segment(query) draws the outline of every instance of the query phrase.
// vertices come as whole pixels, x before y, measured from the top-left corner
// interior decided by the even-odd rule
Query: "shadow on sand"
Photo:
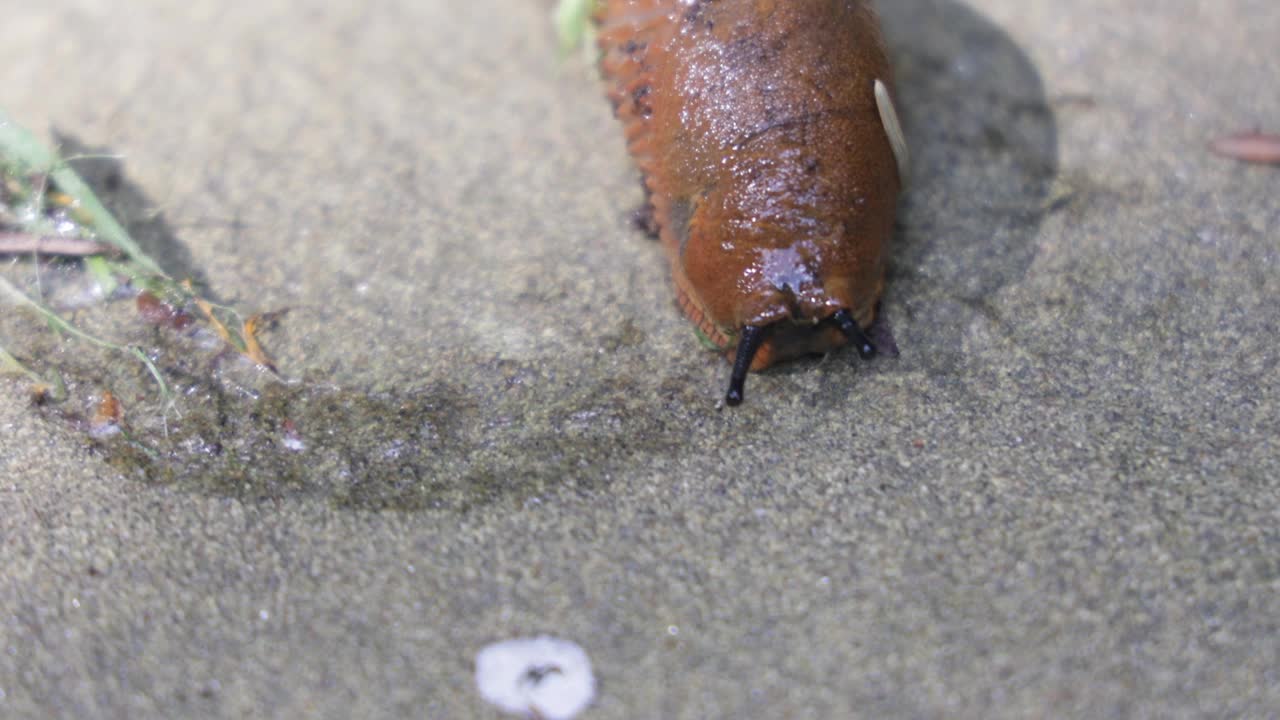
[[[884,309],[891,321],[904,320],[917,327],[902,345],[903,369],[924,366],[934,372],[949,373],[959,359],[961,335],[969,317],[984,312],[989,296],[1023,276],[1037,252],[1035,237],[1048,208],[1049,191],[1058,166],[1056,124],[1038,72],[1027,56],[1007,34],[965,5],[949,0],[896,0],[879,4],[896,75],[900,109],[912,156],[912,172],[899,214],[899,228],[891,253]]]

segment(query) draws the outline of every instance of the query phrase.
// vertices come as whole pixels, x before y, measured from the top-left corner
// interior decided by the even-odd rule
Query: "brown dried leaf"
[[[43,382],[35,382],[30,389],[32,404],[39,406],[44,405],[50,401],[53,396],[54,386]]]
[[[186,329],[193,321],[192,315],[162,300],[149,291],[144,290],[137,295],[136,306],[140,316],[146,321],[152,324],[171,328],[177,330]]]
[[[271,322],[285,311],[254,315],[243,321],[240,338],[236,338],[228,327],[215,316],[211,304],[192,293],[192,299],[223,340],[235,350],[259,365],[266,368],[274,373],[278,372],[275,365],[266,354],[257,339],[256,334],[263,325]],[[182,283],[184,288],[191,292],[192,288],[190,281],[186,280]]]
[[[277,372],[275,365],[267,356],[258,342],[256,335],[260,327],[264,322],[264,314],[256,314],[246,319],[243,324],[243,337],[246,348],[244,354],[255,362],[273,372]]]
[[[240,350],[228,328],[216,317],[210,304],[197,296],[193,296],[193,300],[214,328],[220,337],[229,345],[234,348],[239,352]],[[189,282],[185,281],[188,290],[190,287]]]
[[[91,423],[94,428],[102,428],[108,426],[120,426],[123,420],[123,406],[110,390],[104,390],[101,398],[95,407],[94,413]]]

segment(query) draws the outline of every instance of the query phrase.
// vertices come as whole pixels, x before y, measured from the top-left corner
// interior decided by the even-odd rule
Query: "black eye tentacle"
[[[755,356],[767,335],[767,328],[760,326],[745,326],[741,333],[728,391],[725,400],[726,404],[730,406],[736,406],[742,403],[745,379]]]
[[[856,348],[861,358],[865,360],[870,359],[875,356],[877,350],[870,340],[854,319],[848,309],[842,309],[834,314],[832,318],[837,324],[843,333]]]

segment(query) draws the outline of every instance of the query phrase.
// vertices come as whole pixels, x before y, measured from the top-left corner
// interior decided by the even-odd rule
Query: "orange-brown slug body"
[[[886,244],[890,236],[907,153],[890,97],[892,79],[875,12],[865,0],[604,0],[596,15],[609,95],[624,126],[629,150],[642,172],[681,306],[702,333],[735,361],[727,403],[740,403],[746,373],[804,354],[825,352],[853,341],[865,358],[875,351],[862,331],[872,323],[883,286]]]

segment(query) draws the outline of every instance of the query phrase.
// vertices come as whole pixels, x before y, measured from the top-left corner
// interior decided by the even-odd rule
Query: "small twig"
[[[1280,134],[1263,132],[1256,129],[1254,130],[1228,135],[1216,138],[1209,145],[1210,149],[1217,154],[1246,162],[1266,164],[1280,164]]]
[[[101,203],[91,189],[66,162],[59,159],[55,153],[36,139],[34,135],[10,119],[4,112],[0,110],[0,147],[7,163],[20,169],[35,170],[47,173],[47,177],[57,189],[79,203],[79,207],[89,219],[88,223],[104,242],[114,245],[126,254],[140,271],[162,277],[169,277],[154,259],[144,253],[141,248]]]
[[[113,246],[84,238],[49,236],[18,232],[0,232],[0,255],[21,254],[30,254],[72,257],[83,257],[97,255],[120,255],[119,249]]]

